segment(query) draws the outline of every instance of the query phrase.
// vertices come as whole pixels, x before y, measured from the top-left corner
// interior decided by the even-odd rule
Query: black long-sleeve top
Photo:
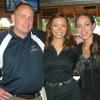
[[[72,72],[74,68],[79,56],[81,51],[80,50],[78,47],[73,49],[66,49],[68,50],[64,49],[62,50],[58,56],[57,53],[55,49],[51,44],[49,47],[49,48],[44,50],[44,67],[45,77],[45,81],[54,82],[59,82],[71,79],[73,76],[72,77]]]

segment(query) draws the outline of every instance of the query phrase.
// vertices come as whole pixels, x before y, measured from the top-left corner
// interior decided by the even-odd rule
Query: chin
[[[88,36],[84,35],[86,36],[81,36],[81,38],[85,40],[86,39],[88,39]]]

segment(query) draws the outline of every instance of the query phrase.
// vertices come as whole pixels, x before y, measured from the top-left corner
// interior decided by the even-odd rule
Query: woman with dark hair
[[[89,14],[82,14],[77,17],[75,23],[76,21],[76,25],[77,31],[80,36],[84,41],[82,45],[82,55],[81,55],[79,60],[77,64],[77,68],[79,69],[81,78],[82,86],[81,84],[82,92],[83,100],[100,100],[100,36],[96,34],[93,34],[93,31],[96,25],[95,20],[93,16]]]
[[[79,52],[75,45],[74,39],[72,33],[71,35],[70,26],[68,21],[68,17],[67,19],[66,16],[60,13],[56,13],[58,14],[53,15],[50,19],[47,26],[46,39],[45,43],[44,56],[44,63],[45,81],[45,85],[44,85],[46,90],[47,96],[47,100],[81,100],[80,95],[80,91],[77,82],[73,79],[73,75],[72,75],[75,64],[79,56]]]

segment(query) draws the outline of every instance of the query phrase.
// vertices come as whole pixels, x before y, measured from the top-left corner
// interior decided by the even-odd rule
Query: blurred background
[[[4,31],[12,25],[14,24],[12,22],[10,16],[12,14],[15,7],[15,6],[21,2],[26,2],[32,4],[32,5],[34,8],[36,12],[34,26],[34,28],[36,28],[40,29],[44,31],[46,30],[46,25],[51,15],[57,12],[61,12],[65,14],[65,15],[69,17],[68,18],[70,23],[73,34],[73,35],[77,35],[75,27],[74,20],[78,14],[83,13],[89,13],[93,15],[96,21],[96,27],[94,31],[94,33],[99,34],[100,34],[100,0],[0,0],[0,32]]]

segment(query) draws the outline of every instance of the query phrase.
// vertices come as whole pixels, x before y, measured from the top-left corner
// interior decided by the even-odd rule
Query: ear
[[[93,26],[93,31],[95,29],[96,25],[96,23],[94,23]]]
[[[14,17],[15,17],[12,13],[11,17],[13,24],[14,22]]]

